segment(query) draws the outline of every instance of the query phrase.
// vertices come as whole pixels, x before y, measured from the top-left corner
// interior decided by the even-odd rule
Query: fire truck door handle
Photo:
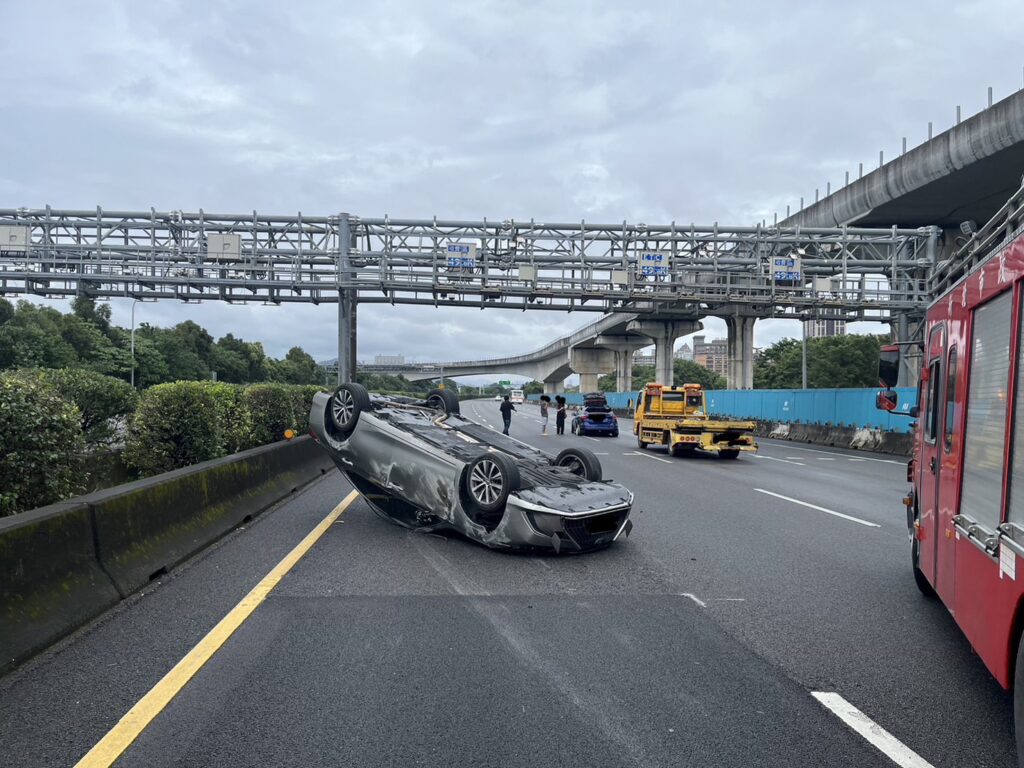
[[[929,461],[929,469],[933,475],[936,470],[936,457],[932,456]]]

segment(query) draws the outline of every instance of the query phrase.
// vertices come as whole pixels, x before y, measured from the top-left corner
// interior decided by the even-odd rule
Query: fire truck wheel
[[[1014,718],[1014,728],[1018,759],[1018,764],[1024,768],[1024,636],[1018,643],[1014,676],[1014,700],[1013,704]]]
[[[919,564],[919,548],[920,544],[919,540],[914,537],[911,542],[913,575],[917,586],[921,593],[927,597],[932,598],[936,597],[935,591],[921,570]]]

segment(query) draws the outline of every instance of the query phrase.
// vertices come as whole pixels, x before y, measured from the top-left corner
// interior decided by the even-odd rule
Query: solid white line
[[[811,692],[812,696],[832,712],[848,726],[902,768],[934,768],[931,764],[905,745],[838,694],[830,692]]]
[[[639,452],[627,452],[622,454],[625,456],[637,456],[654,460],[660,461],[664,463],[673,463],[669,460]]]
[[[754,491],[781,499],[806,507],[819,511],[866,526],[880,528],[881,526],[877,524],[816,505],[783,495],[759,488],[753,488]]]
[[[705,608],[707,603],[701,600],[691,593],[681,593],[681,596],[685,597],[691,600],[699,606]]]
[[[849,454],[811,449],[804,448],[790,445],[785,446],[781,446],[769,443],[766,443],[765,446],[775,448],[784,448],[787,450],[794,450],[826,454],[850,458]],[[905,466],[906,462],[879,459],[870,457],[864,457],[859,460],[895,464]]]
[[[752,454],[755,458],[769,460],[792,464],[799,466],[806,466],[803,462],[791,461],[787,459],[782,459],[776,458],[755,453]]]

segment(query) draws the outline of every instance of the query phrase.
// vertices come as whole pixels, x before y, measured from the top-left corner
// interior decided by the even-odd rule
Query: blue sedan
[[[574,434],[583,435],[609,435],[617,438],[619,430],[617,419],[613,412],[606,406],[587,406],[573,417],[571,430]]]

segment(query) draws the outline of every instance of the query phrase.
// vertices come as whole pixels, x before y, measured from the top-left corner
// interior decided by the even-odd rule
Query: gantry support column
[[[728,331],[728,386],[733,389],[753,389],[753,336],[755,317],[737,315],[725,318]]]
[[[919,379],[922,361],[922,346],[909,343],[915,341],[922,342],[923,332],[922,323],[915,321],[904,312],[893,317],[891,323],[893,340],[899,344],[900,353],[897,386],[902,387],[916,387]]]
[[[355,289],[343,288],[342,284],[351,279],[351,268],[349,257],[352,240],[349,217],[347,213],[341,213],[339,217],[338,231],[339,243],[338,274],[338,356],[337,367],[339,384],[354,381],[356,368],[357,328],[357,295]]]
[[[698,320],[677,319],[675,320],[635,320],[629,323],[627,327],[629,331],[644,335],[653,340],[655,347],[655,382],[671,386],[674,382],[674,344],[677,339],[701,329],[701,324]]]

